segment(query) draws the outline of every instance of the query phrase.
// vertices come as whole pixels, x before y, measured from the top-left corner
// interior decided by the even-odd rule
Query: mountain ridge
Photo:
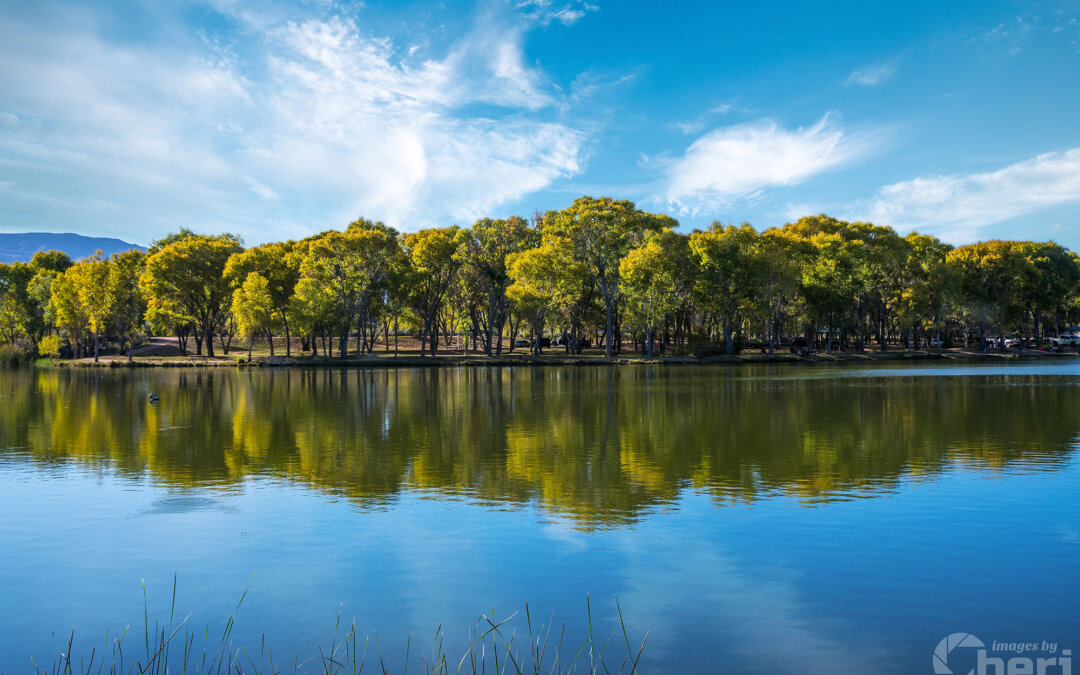
[[[8,263],[17,262],[28,262],[37,251],[56,249],[67,253],[73,261],[92,255],[100,249],[105,257],[120,251],[136,248],[145,251],[144,247],[111,237],[93,237],[72,233],[38,232],[26,232],[22,233],[0,233],[0,262]]]

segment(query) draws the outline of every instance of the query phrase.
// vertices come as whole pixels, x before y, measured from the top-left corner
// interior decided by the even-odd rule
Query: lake
[[[943,366],[642,366],[386,369],[48,369],[0,374],[0,671],[27,672],[33,659],[47,665],[75,630],[74,653],[88,653],[129,624],[128,650],[143,650],[144,579],[151,617],[168,618],[176,575],[176,610],[198,633],[221,625],[248,588],[231,639],[257,652],[264,639],[282,663],[314,656],[330,643],[338,616],[374,641],[397,673],[410,641],[410,668],[419,673],[440,624],[452,671],[479,616],[518,614],[510,625],[527,651],[526,601],[533,622],[564,624],[570,659],[587,633],[586,597],[598,642],[609,638],[616,668],[626,651],[614,600],[617,596],[634,649],[648,630],[642,672],[931,672],[935,648],[950,633],[971,633],[986,643],[1044,642],[1080,649],[1080,363],[1056,361],[1050,364]],[[956,673],[973,667],[975,650],[960,647],[948,662]]]

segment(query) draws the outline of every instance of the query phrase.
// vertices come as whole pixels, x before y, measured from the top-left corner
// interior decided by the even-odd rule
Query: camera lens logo
[[[967,633],[953,633],[941,640],[934,651],[933,660],[934,675],[954,675],[954,671],[949,668],[947,663],[949,654],[956,648],[985,648],[984,643],[974,635]],[[974,672],[973,668],[968,675]]]

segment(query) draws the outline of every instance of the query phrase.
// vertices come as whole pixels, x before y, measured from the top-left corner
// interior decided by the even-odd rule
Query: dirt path
[[[178,347],[176,338],[170,337],[162,337],[158,336],[149,338],[147,343],[135,348],[133,351],[134,356],[138,357],[143,356],[155,356],[159,357],[176,356],[180,356],[181,353]]]

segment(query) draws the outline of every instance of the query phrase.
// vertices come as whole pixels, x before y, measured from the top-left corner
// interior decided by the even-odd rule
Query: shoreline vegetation
[[[250,590],[248,586],[218,632],[208,624],[201,630],[189,625],[192,615],[178,616],[176,609],[176,581],[174,577],[168,619],[151,617],[145,582],[142,631],[129,626],[112,634],[106,629],[104,646],[80,653],[76,647],[76,630],[57,645],[49,666],[30,661],[36,675],[101,675],[189,673],[321,673],[325,675],[358,675],[364,672],[408,672],[410,667],[427,674],[474,673],[557,673],[596,672],[636,674],[650,634],[646,632],[639,642],[631,639],[617,596],[614,601],[619,633],[616,637],[603,639],[595,634],[592,602],[586,594],[584,637],[568,637],[566,621],[557,626],[554,612],[546,619],[533,616],[527,602],[522,610],[498,618],[494,606],[467,628],[467,641],[460,655],[445,643],[460,633],[440,624],[429,643],[425,640],[414,647],[413,633],[407,635],[403,659],[384,653],[377,632],[361,636],[354,619],[346,626],[339,611],[328,645],[316,645],[308,658],[295,654],[291,660],[276,660],[264,634],[258,644],[238,644],[233,636],[239,613]]]
[[[184,229],[138,249],[74,261],[60,251],[38,251],[29,262],[0,265],[0,364],[17,364],[36,356],[99,362],[109,351],[129,358],[178,354],[192,363],[245,353],[252,363],[256,342],[268,347],[262,364],[383,363],[374,352],[404,349],[425,358],[482,354],[493,363],[519,363],[515,348],[527,350],[536,364],[603,358],[610,363],[663,362],[787,361],[783,352],[830,361],[837,353],[874,354],[899,346],[912,358],[921,347],[958,352],[1072,350],[1080,345],[1080,256],[1053,242],[996,240],[958,246],[914,232],[903,237],[890,227],[815,215],[765,230],[719,222],[684,235],[670,215],[642,211],[630,201],[583,196],[564,208],[526,218],[480,219],[471,226],[433,227],[405,233],[365,218],[303,239],[247,246],[234,234],[205,235]]]
[[[415,354],[369,354],[347,358],[318,356],[292,357],[276,356],[232,357],[184,356],[142,357],[130,361],[123,355],[104,356],[98,359],[59,360],[37,359],[35,366],[50,368],[258,368],[264,367],[333,368],[434,368],[457,367],[545,367],[627,365],[700,366],[771,364],[844,364],[901,362],[911,364],[956,361],[971,363],[990,363],[1076,359],[1080,354],[1071,352],[1036,351],[982,352],[969,350],[947,349],[939,353],[935,351],[881,351],[818,353],[799,355],[787,353],[696,356],[691,355],[646,357],[631,355],[608,357],[598,354],[569,355],[551,354],[536,356],[526,353],[489,357],[482,354],[457,354],[447,353],[434,357]]]

